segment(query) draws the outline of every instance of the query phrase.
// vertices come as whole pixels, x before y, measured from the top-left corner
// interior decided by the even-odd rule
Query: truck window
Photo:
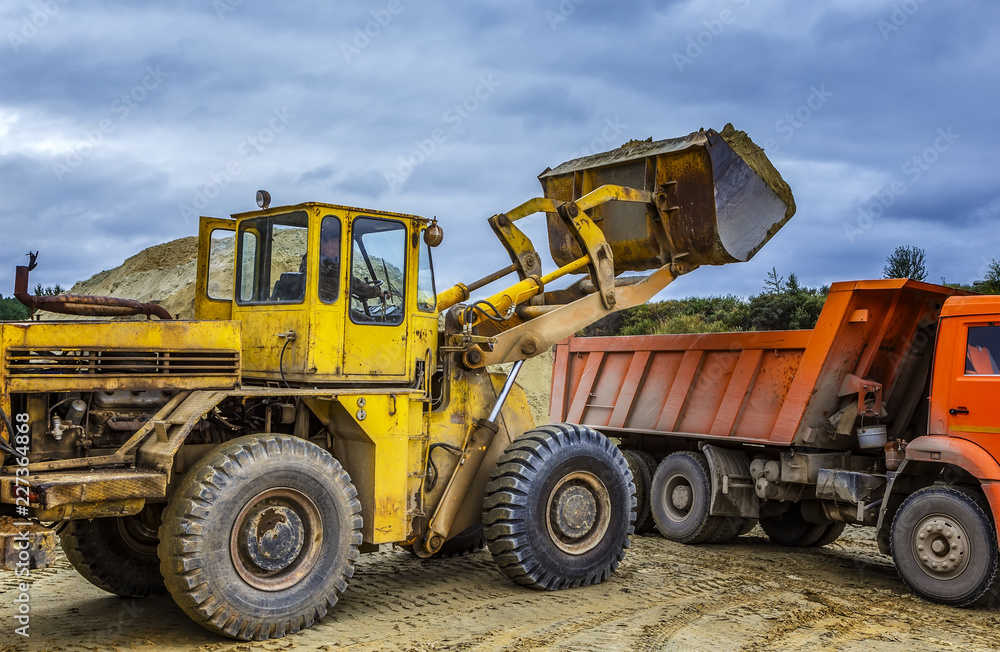
[[[352,248],[350,317],[355,323],[364,324],[395,325],[402,322],[405,284],[406,227],[400,221],[361,217],[353,222]]]
[[[207,291],[209,298],[230,301],[233,297],[233,281],[231,265],[233,258],[235,240],[234,231],[230,229],[213,229],[210,234],[210,252],[208,258]]]
[[[239,227],[239,243],[237,279],[238,285],[238,303],[299,303],[304,300],[305,294],[307,231],[308,217],[303,211],[289,214],[264,217],[243,221]]]
[[[419,257],[418,277],[417,286],[417,308],[422,312],[434,312],[436,308],[436,296],[430,247],[421,240],[421,245]]]
[[[340,265],[340,241],[341,229],[339,219],[331,215],[323,217],[320,232],[319,294],[319,298],[326,303],[332,303],[337,299],[339,283]]]
[[[968,332],[968,342],[965,375],[1000,375],[1000,368],[998,364],[1000,360],[1000,326],[994,325],[970,326]]]

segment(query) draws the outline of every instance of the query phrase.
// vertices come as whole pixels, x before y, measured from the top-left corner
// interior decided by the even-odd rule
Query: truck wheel
[[[751,532],[758,524],[758,519],[754,518],[745,518],[742,526],[738,532],[737,531],[737,536],[742,536],[747,534]]]
[[[125,597],[140,598],[166,593],[157,555],[157,529],[159,525],[161,505],[147,505],[140,513],[133,516],[69,521],[60,534],[61,545],[71,565],[87,580],[103,590]]]
[[[659,465],[653,477],[651,493],[652,516],[661,535],[670,540],[687,544],[705,543],[720,535],[719,530],[725,525],[724,518],[710,515],[711,480],[706,457],[700,452],[679,451],[667,456]]]
[[[614,444],[602,434],[584,426],[556,424],[530,430],[509,445],[498,461],[484,499],[485,534],[489,549],[501,571],[518,583],[540,589],[559,589],[600,583],[614,571],[625,554],[635,517],[635,489],[625,458]]]
[[[920,596],[933,602],[954,606],[965,606],[988,603],[1000,594],[1000,568],[995,527],[988,507],[978,493],[965,487],[936,485],[924,488],[911,495],[902,503],[893,520],[890,541],[893,558],[898,572],[904,583]]]
[[[827,525],[824,531],[817,540],[810,544],[811,547],[822,547],[832,543],[838,539],[842,535],[848,524],[839,522]]]
[[[222,445],[205,457],[182,478],[163,515],[159,552],[163,577],[174,600],[191,618],[213,632],[244,640],[269,640],[310,627],[336,603],[353,573],[362,540],[360,506],[356,491],[344,469],[328,452],[305,440],[284,435],[269,434],[245,436]]]
[[[797,503],[792,503],[783,514],[776,516],[763,517],[758,521],[765,533],[773,543],[784,546],[795,547],[812,546],[825,535],[829,524],[813,523],[805,520],[801,512],[801,506]]]
[[[725,516],[720,518],[720,522],[717,527],[715,533],[705,543],[726,543],[738,537],[744,528],[748,519],[741,517]]]
[[[636,489],[636,497],[637,503],[636,510],[635,533],[640,534],[651,532],[655,529],[655,522],[652,516],[650,501],[650,493],[652,477],[656,467],[655,458],[647,452],[635,449],[622,449],[622,453],[626,460],[631,471]]]

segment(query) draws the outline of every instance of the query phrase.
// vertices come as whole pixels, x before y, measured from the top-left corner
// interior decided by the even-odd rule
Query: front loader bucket
[[[749,260],[794,214],[795,206],[791,191],[764,153],[746,134],[727,124],[721,133],[712,130],[695,132],[683,138],[629,143],[615,150],[569,161],[539,175],[545,197],[562,202],[573,201],[602,186],[612,184],[652,192],[662,200],[656,204],[611,202],[595,206],[589,213],[612,247],[615,273],[658,268],[674,260],[696,265],[718,265]],[[557,213],[547,213],[551,255],[558,265],[566,265],[584,254]]]

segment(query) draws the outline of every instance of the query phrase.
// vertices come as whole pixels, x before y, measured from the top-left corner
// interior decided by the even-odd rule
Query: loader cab
[[[242,324],[242,364],[244,379],[269,383],[312,386],[357,381],[408,385],[432,366],[437,333],[437,309],[430,250],[420,235],[431,221],[416,216],[317,203],[309,203],[234,215],[232,219],[202,218],[200,228],[196,317],[200,319],[234,319]]]

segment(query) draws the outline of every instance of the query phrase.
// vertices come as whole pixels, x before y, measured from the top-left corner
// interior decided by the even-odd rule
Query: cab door
[[[408,230],[405,222],[391,218],[362,215],[354,216],[350,228],[350,256],[348,270],[348,314],[345,322],[344,373],[349,376],[363,376],[388,380],[404,380],[408,378],[407,301],[409,286],[407,275]]]
[[[948,433],[968,439],[995,442],[1000,435],[1000,322],[988,321],[989,317],[967,316],[942,319],[942,335],[952,342],[947,355],[939,355],[938,361],[944,368],[936,371],[935,378],[933,418],[939,423],[944,422]],[[943,336],[938,348],[946,343]]]
[[[234,282],[235,240],[236,220],[226,218],[216,218],[201,216],[199,224],[198,253],[196,278],[195,315],[179,315],[182,319],[227,320],[232,318],[232,309]]]

